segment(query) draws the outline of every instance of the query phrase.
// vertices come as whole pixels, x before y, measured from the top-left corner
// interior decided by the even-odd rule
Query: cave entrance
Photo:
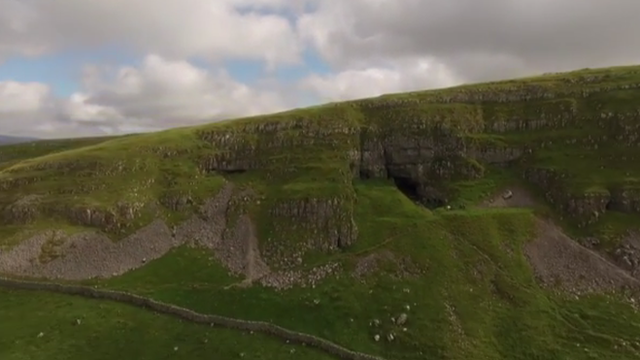
[[[406,196],[413,201],[418,203],[432,210],[438,208],[445,206],[447,202],[440,192],[434,188],[421,186],[419,183],[407,177],[399,176],[391,176],[397,188]]]
[[[412,200],[417,202],[421,202],[420,195],[419,197],[418,190],[419,184],[411,179],[406,177],[392,176],[392,178],[397,188],[406,196]]]

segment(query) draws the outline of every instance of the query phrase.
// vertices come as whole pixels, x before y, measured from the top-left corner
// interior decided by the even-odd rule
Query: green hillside
[[[640,70],[640,66],[595,69],[430,91],[396,94],[167,131],[118,137],[37,142],[0,147],[0,274],[11,279],[28,278],[122,290],[204,313],[266,322],[331,341],[351,350],[387,359],[640,359],[640,317],[635,306],[640,285],[640,123]],[[70,358],[207,359],[216,354],[225,359],[329,359],[332,354],[271,336],[196,324],[109,301],[0,288],[0,359]]]

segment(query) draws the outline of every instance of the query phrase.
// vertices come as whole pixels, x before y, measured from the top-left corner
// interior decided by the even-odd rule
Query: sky
[[[129,0],[0,0],[0,134],[49,138],[108,135],[158,130],[278,111],[329,102],[401,92],[592,67],[640,64],[640,0]]]

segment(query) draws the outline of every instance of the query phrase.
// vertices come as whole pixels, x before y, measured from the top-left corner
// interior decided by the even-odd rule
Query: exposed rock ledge
[[[228,227],[227,211],[233,194],[233,185],[228,182],[217,195],[205,203],[198,214],[172,229],[160,220],[156,220],[122,240],[114,242],[104,235],[96,232],[89,232],[67,236],[63,233],[55,230],[45,231],[29,238],[7,251],[0,252],[0,273],[31,277],[50,279],[81,280],[92,278],[104,278],[120,275],[142,266],[147,262],[161,257],[174,248],[181,245],[201,247],[212,250],[213,256],[233,274],[246,276],[244,285],[257,281],[266,286],[285,288],[298,284],[317,281],[318,275],[313,272],[306,277],[296,272],[271,272],[261,257],[253,224],[249,216],[245,214],[238,218],[233,227]],[[46,247],[46,257],[43,252]],[[323,272],[324,277],[329,272]]]
[[[535,237],[523,247],[523,253],[531,266],[535,276],[543,286],[578,295],[592,293],[614,292],[621,290],[630,290],[636,297],[640,290],[640,279],[634,277],[627,271],[609,260],[597,251],[587,248],[568,236],[560,227],[549,219],[537,217],[535,221]],[[530,208],[535,205],[535,201],[527,191],[521,188],[515,187],[502,194],[488,200],[480,205],[484,207],[505,207]]]
[[[222,242],[226,223],[226,212],[233,190],[232,185],[226,185],[219,194],[204,205],[200,216],[194,216],[172,231],[162,220],[156,220],[120,241],[114,242],[105,235],[95,232],[88,232],[67,236],[56,230],[45,231],[29,238],[13,248],[0,254],[0,272],[18,275],[54,279],[80,280],[97,277],[108,277],[122,274],[128,271],[142,266],[145,262],[161,257],[173,248],[186,243],[203,246],[214,249]],[[42,262],[41,253],[44,247],[48,247],[49,252],[54,252],[56,256],[48,261]],[[230,259],[226,262],[234,272],[242,272],[242,265]],[[60,241],[52,241],[57,237]],[[225,253],[223,256],[233,257]]]

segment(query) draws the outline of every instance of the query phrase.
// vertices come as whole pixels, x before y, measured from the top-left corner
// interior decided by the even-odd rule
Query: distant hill
[[[12,136],[0,135],[0,145],[4,145],[22,143],[37,140],[36,138],[16,137]]]

